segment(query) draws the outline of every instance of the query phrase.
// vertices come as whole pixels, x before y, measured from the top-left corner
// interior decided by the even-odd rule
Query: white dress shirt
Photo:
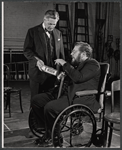
[[[50,39],[50,33],[47,31],[45,31],[47,35]],[[45,30],[45,26],[43,22],[42,26],[44,30]]]

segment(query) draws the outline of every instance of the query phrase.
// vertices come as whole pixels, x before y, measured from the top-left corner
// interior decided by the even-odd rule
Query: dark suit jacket
[[[29,77],[36,82],[43,83],[49,75],[46,73],[39,71],[39,70],[36,65],[37,61],[34,56],[36,56],[42,60],[45,64],[45,65],[49,65],[48,62],[47,48],[47,44],[45,34],[45,32],[41,24],[28,30],[24,44],[24,53],[25,57],[29,60]],[[56,29],[53,30],[53,31],[55,46],[56,54],[56,58],[61,58],[65,59],[64,53],[64,49],[63,44],[62,35],[60,31]],[[59,70],[59,68],[57,65],[57,69]]]
[[[100,105],[98,101],[96,100],[96,96],[94,95],[89,96],[75,97],[74,101],[73,98],[74,97],[76,92],[78,91],[89,90],[98,90],[98,85],[101,72],[100,71],[100,66],[98,62],[94,59],[88,59],[82,63],[80,63],[78,67],[74,68],[73,66],[68,63],[64,64],[63,68],[67,76],[65,78],[64,83],[62,89],[62,97],[60,97],[59,104],[57,102],[56,106],[60,111],[62,107],[62,110],[66,108],[69,102],[69,106],[70,105],[72,100],[73,100],[73,104],[82,104],[87,106],[96,113],[100,107]],[[50,91],[54,98],[55,99],[57,98],[58,88],[57,86],[57,90],[55,87],[52,91],[50,89]],[[67,95],[68,93],[68,97]]]
[[[99,80],[100,74],[100,66],[98,62],[94,59],[88,59],[82,63],[80,63],[78,67],[76,68],[78,69],[74,69],[74,67],[69,64],[68,63],[64,64],[63,68],[67,75],[71,78],[73,82],[71,86],[68,87],[68,93],[69,99],[72,99],[76,92],[78,91],[89,90],[93,90],[91,89],[95,90],[96,89],[97,91],[98,87]]]

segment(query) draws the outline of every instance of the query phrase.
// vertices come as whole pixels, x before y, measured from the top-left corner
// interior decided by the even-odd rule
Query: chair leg
[[[21,111],[23,114],[22,102],[21,95],[21,91],[20,89],[19,94],[20,106]]]
[[[11,107],[10,98],[10,94],[12,93],[8,92],[7,95],[7,99],[9,107],[9,117],[11,117]]]
[[[108,140],[108,147],[112,146],[111,145],[112,136],[113,130],[111,127],[113,127],[113,123],[111,123],[110,126],[110,130]]]
[[[5,98],[4,103],[4,110],[7,110],[8,102],[7,98],[8,100],[8,95],[5,96],[4,94],[4,100]]]
[[[107,143],[107,139],[108,127],[108,122],[104,120],[105,126],[105,134],[103,147],[106,147]]]

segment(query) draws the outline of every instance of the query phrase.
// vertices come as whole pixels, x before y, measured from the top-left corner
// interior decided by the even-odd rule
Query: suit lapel
[[[46,59],[48,62],[48,55],[47,48],[47,44],[45,34],[45,32],[42,26],[42,24],[41,24],[38,29],[39,32],[38,33],[42,47],[43,50],[45,54]],[[45,45],[45,43],[46,43],[46,44]]]
[[[58,41],[59,37],[55,29],[54,28],[53,32],[55,44],[56,57],[59,58],[58,43]]]

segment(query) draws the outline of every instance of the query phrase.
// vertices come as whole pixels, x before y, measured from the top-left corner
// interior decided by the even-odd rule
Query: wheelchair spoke
[[[52,132],[52,137],[53,143],[55,147],[59,146],[60,147],[88,147],[91,145],[93,136],[95,134],[96,128],[96,122],[92,112],[86,107],[80,105],[79,107],[79,105],[75,107],[70,107],[65,110],[59,115],[54,124]],[[59,142],[58,137],[62,137],[62,141],[60,141]]]

